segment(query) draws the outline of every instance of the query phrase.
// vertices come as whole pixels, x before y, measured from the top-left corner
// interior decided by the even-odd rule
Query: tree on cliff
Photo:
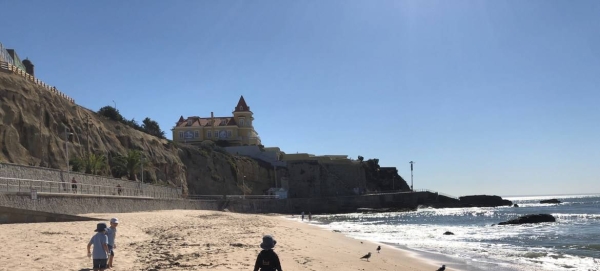
[[[160,138],[165,138],[165,132],[160,129],[159,124],[155,121],[147,117],[143,120],[142,128],[145,132],[151,135],[153,135]]]
[[[137,181],[137,173],[141,171],[142,162],[146,168],[149,165],[148,160],[142,159],[142,152],[138,150],[129,150],[127,155],[117,155],[111,162],[113,169],[113,174],[119,178],[123,176],[127,175],[129,180]]]
[[[105,106],[101,108],[100,108],[98,112],[98,114],[114,121],[122,122],[124,119],[117,109],[111,106]]]

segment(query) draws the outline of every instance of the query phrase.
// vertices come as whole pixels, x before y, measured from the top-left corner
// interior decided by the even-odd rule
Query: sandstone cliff
[[[19,76],[0,72],[0,162],[4,162],[61,169],[66,170],[65,127],[74,134],[68,138],[68,148],[69,158],[82,157],[88,152],[104,154],[108,157],[118,154],[126,154],[129,149],[140,149],[150,162],[148,167],[144,169],[146,182],[161,182],[182,185],[187,191],[188,182],[193,189],[192,193],[210,194],[217,193],[242,193],[238,185],[239,176],[246,176],[253,193],[260,193],[269,186],[273,170],[263,168],[255,161],[247,158],[234,156],[214,151],[210,148],[202,150],[191,146],[176,146],[170,142],[133,129],[120,123],[108,120],[87,109],[74,104]]]
[[[244,157],[227,154],[222,149],[211,144],[204,144],[198,147],[174,143],[139,131],[121,123],[109,120],[85,108],[72,103],[17,75],[6,73],[0,70],[0,162],[54,168],[65,170],[67,165],[67,155],[64,142],[68,142],[68,158],[83,157],[88,153],[98,153],[110,158],[133,149],[141,150],[150,163],[144,169],[144,182],[166,183],[183,187],[185,193],[205,195],[216,194],[242,194],[243,183],[250,189],[245,192],[253,194],[263,194],[268,189],[276,184],[276,175],[279,180],[278,187],[290,188],[290,197],[303,196],[316,197],[355,194],[354,188],[377,190],[385,185],[386,181],[374,177],[373,170],[359,164],[326,164],[313,161],[298,161],[288,164],[288,168],[278,168],[276,174],[269,163]],[[406,183],[398,175],[396,187],[407,187]],[[111,175],[110,165],[100,174]],[[65,138],[65,128],[74,135]],[[286,182],[282,184],[281,177],[286,177]]]

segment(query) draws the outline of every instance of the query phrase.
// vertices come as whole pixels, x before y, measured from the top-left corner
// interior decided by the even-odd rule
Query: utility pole
[[[143,155],[141,158],[141,183],[144,183],[144,164],[145,158]]]
[[[275,188],[277,188],[277,167],[278,166],[274,165],[274,170],[275,184]]]
[[[414,193],[413,186],[413,164],[417,162],[412,161],[408,162],[411,164],[411,191],[413,191]]]
[[[87,147],[87,154],[89,160],[90,154],[90,122],[89,124],[90,117],[87,115],[86,114],[87,137],[86,143]]]
[[[66,158],[67,168],[67,178],[68,180],[70,169],[70,165],[68,149],[68,137],[69,135],[73,135],[74,134],[67,131],[69,130],[66,125],[64,125],[65,143]]]

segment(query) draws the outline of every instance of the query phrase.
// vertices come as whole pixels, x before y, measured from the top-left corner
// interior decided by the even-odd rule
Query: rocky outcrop
[[[556,199],[550,199],[548,200],[543,200],[539,202],[542,204],[559,204],[562,202]]]
[[[520,218],[510,220],[505,222],[501,222],[497,224],[499,225],[516,225],[520,224],[539,223],[550,222],[554,222],[557,220],[552,215],[548,214],[530,214],[532,215],[527,215],[519,217]]]
[[[482,195],[473,195],[471,196],[466,196],[460,197],[460,204],[465,207],[490,207],[507,206],[511,206],[513,203],[509,200],[505,200],[498,196]]]

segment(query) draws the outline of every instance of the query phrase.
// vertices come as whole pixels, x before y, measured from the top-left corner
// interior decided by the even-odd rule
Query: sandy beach
[[[436,270],[440,265],[416,257],[410,252],[382,245],[381,253],[376,252],[377,244],[358,240],[312,225],[288,219],[278,215],[257,215],[210,211],[170,210],[151,212],[111,214],[89,214],[85,215],[108,220],[112,217],[118,217],[120,221],[116,243],[115,270],[252,270],[260,249],[259,245],[264,234],[270,234],[278,241],[275,250],[279,256],[284,270],[336,271],[359,270]],[[90,270],[91,262],[86,255],[86,245],[93,234],[97,221],[80,222],[15,224],[0,225],[0,240],[6,250],[0,256],[0,270],[22,271],[37,270]],[[358,259],[368,252],[373,253],[369,262]]]

